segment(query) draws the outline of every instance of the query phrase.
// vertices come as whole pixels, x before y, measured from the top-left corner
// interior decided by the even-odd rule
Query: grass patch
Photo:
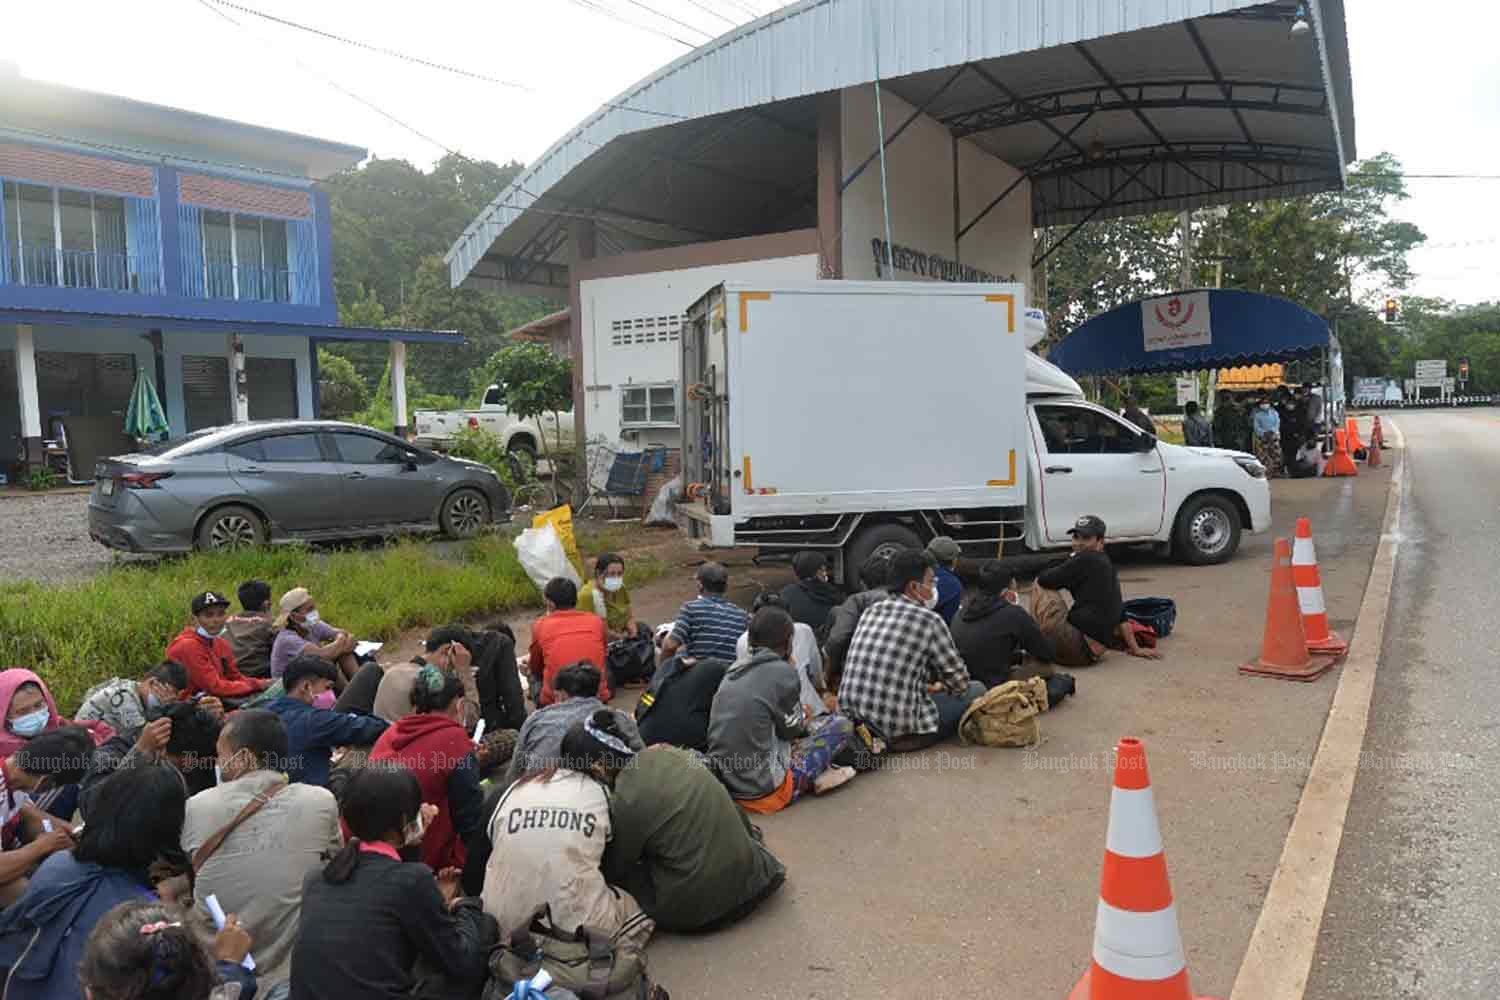
[[[224,553],[202,553],[153,563],[114,566],[85,581],[50,585],[27,582],[0,585],[0,663],[26,666],[44,676],[62,711],[71,713],[89,687],[112,676],[136,676],[160,659],[166,646],[189,619],[187,605],[193,595],[206,589],[233,594],[240,581],[266,579],[277,596],[296,585],[309,588],[330,621],[363,639],[390,640],[404,630],[497,615],[542,604],[539,594],[524,572],[508,537],[488,536],[464,544],[449,554],[416,538],[368,548],[314,549],[299,545]],[[629,560],[629,584],[638,586],[665,573],[662,561],[643,556]]]

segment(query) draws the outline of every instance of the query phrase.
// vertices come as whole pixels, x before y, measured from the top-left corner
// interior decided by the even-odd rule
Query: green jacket
[[[673,931],[698,931],[743,915],[783,883],[786,869],[761,843],[759,836],[720,782],[690,751],[657,745],[642,752],[619,773],[612,795],[613,838],[603,858],[603,868],[609,883],[627,889],[661,928]]]

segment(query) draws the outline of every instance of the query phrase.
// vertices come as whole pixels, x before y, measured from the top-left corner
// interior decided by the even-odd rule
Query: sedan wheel
[[[265,528],[260,518],[248,508],[230,505],[213,512],[203,521],[198,530],[197,547],[201,550],[227,550],[264,544],[266,540]]]
[[[490,511],[488,502],[483,495],[474,490],[463,489],[452,495],[444,506],[441,519],[441,526],[445,534],[453,538],[469,538],[479,533],[490,522]]]

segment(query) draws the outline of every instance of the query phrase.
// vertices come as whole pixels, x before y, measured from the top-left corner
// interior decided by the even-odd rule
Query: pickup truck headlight
[[[1233,459],[1236,464],[1251,477],[1257,479],[1262,479],[1266,478],[1266,469],[1259,461],[1251,457],[1237,457]]]

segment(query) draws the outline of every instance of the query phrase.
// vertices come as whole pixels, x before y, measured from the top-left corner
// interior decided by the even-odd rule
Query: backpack
[[[513,931],[490,953],[490,976],[482,1000],[507,1000],[518,980],[532,978],[544,967],[551,976],[554,984],[576,994],[582,1000],[670,1000],[666,990],[649,982],[644,946],[626,935],[634,927],[634,920],[612,936],[584,925],[569,933],[553,925],[549,906],[539,908],[528,925]],[[642,913],[635,921],[650,919]]]
[[[1049,704],[1046,679],[1033,677],[1024,680],[1010,681],[989,690],[969,706],[960,722],[959,731],[963,744],[999,747],[1022,747],[1035,746],[1041,742],[1039,714],[1047,710]]]

